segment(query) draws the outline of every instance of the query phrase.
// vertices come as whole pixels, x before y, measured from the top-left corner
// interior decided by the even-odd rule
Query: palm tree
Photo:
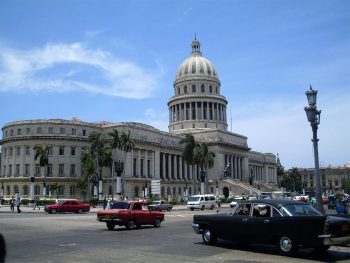
[[[80,191],[82,196],[83,196],[83,202],[86,202],[89,186],[89,181],[85,179],[85,181],[82,177],[77,184],[77,189]]]
[[[184,144],[184,148],[182,154],[183,159],[188,163],[186,164],[192,165],[192,192],[194,195],[195,191],[195,185],[194,166],[196,163],[195,164],[194,154],[194,150],[197,144],[198,144],[195,140],[192,134],[186,134],[184,138],[179,142],[182,144]]]
[[[37,160],[39,157],[39,163],[40,167],[44,167],[44,172],[43,191],[43,197],[47,196],[46,195],[46,179],[48,171],[47,172],[48,167],[48,163],[49,159],[48,158],[50,150],[50,147],[46,145],[42,144],[38,145],[35,145],[34,148],[35,153],[34,158],[34,160]]]
[[[212,168],[214,164],[215,157],[214,153],[209,151],[208,146],[206,143],[201,142],[201,143],[196,144],[196,145],[193,151],[193,156],[196,164],[200,167],[201,179],[201,193],[204,194],[205,190],[204,183],[205,179],[205,175],[207,172],[207,168]]]
[[[78,183],[78,185],[82,186],[85,190],[85,187],[86,185],[88,189],[88,185],[92,182],[96,182],[98,180],[97,176],[98,174],[96,170],[96,164],[94,156],[90,153],[88,152],[86,152],[82,154],[81,163],[82,161],[83,174],[84,174],[80,179]],[[79,187],[82,192],[83,190],[83,189]]]

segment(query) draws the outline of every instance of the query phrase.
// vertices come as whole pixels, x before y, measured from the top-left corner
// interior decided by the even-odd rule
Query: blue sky
[[[221,92],[228,100],[228,114],[232,119],[232,131],[248,136],[248,144],[254,151],[278,153],[284,167],[313,167],[312,133],[303,108],[307,105],[305,93],[311,83],[318,92],[318,108],[322,110],[321,121],[318,132],[320,165],[342,166],[349,162],[350,96],[350,1],[160,1],[32,1],[0,0],[0,99],[1,103],[0,126],[15,120],[57,118],[70,119],[74,117],[90,122],[105,120],[113,122],[134,121],[152,125],[167,132],[168,118],[167,100],[173,95],[173,83],[178,66],[189,56],[195,31],[200,42],[203,55],[214,63],[222,83]]]

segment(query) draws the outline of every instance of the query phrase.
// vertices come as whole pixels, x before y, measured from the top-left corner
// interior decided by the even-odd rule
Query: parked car
[[[161,200],[157,200],[159,201],[154,201],[149,204],[148,206],[150,210],[163,211],[170,211],[173,207],[173,205],[166,202],[167,201]]]
[[[56,204],[48,205],[45,206],[44,210],[49,213],[51,214],[55,214],[58,212],[70,212],[81,213],[90,211],[90,206],[89,204],[81,203],[79,200],[75,199],[59,199]]]
[[[194,195],[189,198],[188,197],[187,207],[192,211],[195,209],[199,209],[203,210],[206,208],[213,209],[218,206],[218,204],[215,196],[210,194],[205,194],[207,195]]]
[[[233,208],[238,204],[238,202],[242,201],[246,199],[244,196],[234,196],[234,197],[230,203],[230,207]]]
[[[136,227],[140,227],[142,225],[152,225],[155,227],[160,227],[161,223],[164,219],[164,213],[157,211],[152,211],[148,206],[147,202],[137,201],[119,201],[111,204],[111,209],[105,210],[101,210],[97,211],[97,220],[101,222],[105,222],[108,229],[113,230],[116,225],[120,226],[124,226],[129,229],[132,229]]]
[[[313,248],[319,252],[325,251],[332,245],[341,245],[350,244],[350,218],[335,216],[324,216],[308,204],[303,202],[283,199],[259,199],[261,200],[242,201],[231,211],[227,214],[205,215],[194,215],[192,227],[197,234],[201,234],[205,244],[214,244],[218,239],[231,240],[246,243],[276,244],[283,255],[291,255],[295,253],[300,246]]]

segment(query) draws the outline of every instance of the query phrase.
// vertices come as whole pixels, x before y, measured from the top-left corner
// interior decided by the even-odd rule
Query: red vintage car
[[[75,199],[59,199],[56,204],[48,205],[45,206],[45,211],[51,214],[55,214],[58,212],[70,212],[81,213],[90,211],[90,205],[88,204],[81,203],[79,200]]]
[[[155,227],[160,227],[161,223],[164,219],[164,213],[157,211],[152,211],[148,206],[147,202],[131,201],[122,201],[118,202],[111,203],[111,208],[107,210],[99,210],[97,213],[97,220],[101,222],[105,222],[109,230],[113,230],[116,225],[123,226],[129,229],[132,229],[136,227],[140,227],[142,225],[152,225]]]

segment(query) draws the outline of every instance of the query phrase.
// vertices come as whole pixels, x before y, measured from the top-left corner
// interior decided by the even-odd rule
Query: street
[[[175,210],[165,213],[165,219],[160,228],[148,227],[132,230],[128,230],[123,227],[118,227],[113,231],[108,231],[105,224],[96,221],[96,212],[91,212],[84,214],[59,214],[53,215],[37,211],[33,212],[30,208],[24,209],[22,214],[12,213],[4,207],[0,209],[0,232],[4,235],[7,245],[7,262],[125,262],[302,262],[350,262],[350,247],[331,247],[328,253],[323,256],[319,256],[313,253],[312,249],[301,249],[295,258],[279,256],[276,247],[259,245],[241,246],[231,242],[223,241],[218,241],[215,246],[204,245],[201,236],[195,234],[191,227],[193,214],[202,213],[217,213],[209,210],[201,211]],[[228,208],[222,208],[220,212],[226,212]]]

